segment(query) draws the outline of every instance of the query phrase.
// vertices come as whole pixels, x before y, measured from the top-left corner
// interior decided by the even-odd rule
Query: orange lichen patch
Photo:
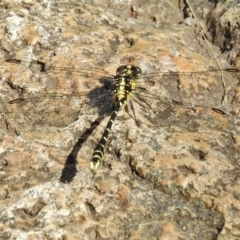
[[[182,237],[179,234],[179,232],[174,225],[170,222],[167,222],[161,226],[162,230],[161,235],[159,239],[164,239],[175,240],[177,238]]]
[[[31,167],[33,163],[33,161],[34,155],[33,155],[30,153],[24,152],[22,148],[21,151],[16,151],[13,153],[7,153],[4,158],[7,160],[8,164],[8,165],[17,166],[17,167],[27,169]],[[35,156],[36,158],[36,155]]]
[[[234,136],[235,144],[233,146],[238,153],[239,153],[240,145],[240,135],[234,135],[233,138]]]
[[[108,194],[113,193],[115,194],[118,190],[118,185],[117,181],[113,178],[109,177],[109,178],[104,180],[104,181],[99,182],[99,185],[98,183],[97,188],[100,192]]]
[[[240,56],[239,56],[235,58],[234,62],[234,66],[239,69],[240,69]]]
[[[235,89],[235,99],[233,99],[237,102],[240,102],[240,86],[237,86]]]
[[[103,181],[99,183],[98,186],[98,190],[103,193],[109,193],[111,190],[111,183],[108,181]]]
[[[129,203],[129,198],[131,191],[129,188],[123,185],[122,187],[117,193],[119,196],[120,204],[125,207],[128,207]]]
[[[23,34],[26,36],[26,39],[29,46],[33,46],[37,43],[41,43],[41,37],[43,37],[39,34],[38,27],[35,25],[29,25],[25,30]]]
[[[193,67],[189,62],[189,60],[185,58],[173,57],[171,58],[172,62],[174,62],[175,66],[178,66],[178,69],[176,69],[180,72],[193,72]],[[190,84],[189,80],[188,82],[187,80],[185,84]],[[189,88],[189,85],[184,86],[187,88]]]
[[[5,63],[4,65],[7,67],[9,76],[8,79],[10,81],[14,84],[23,87],[28,87],[30,84],[30,86],[34,84],[31,77],[32,77],[32,75],[31,71],[28,70],[30,69],[25,68],[22,66],[18,64],[11,64]]]

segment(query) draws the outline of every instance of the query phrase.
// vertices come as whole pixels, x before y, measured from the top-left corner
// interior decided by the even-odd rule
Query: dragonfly
[[[163,72],[157,71],[153,72],[143,73],[139,67],[128,65],[118,67],[115,75],[108,74],[101,69],[95,68],[78,68],[70,66],[64,67],[56,65],[49,65],[41,61],[32,60],[28,61],[17,59],[8,59],[5,64],[17,67],[18,71],[26,73],[26,78],[14,82],[13,74],[9,74],[6,78],[6,85],[12,90],[10,94],[5,94],[5,101],[3,109],[3,115],[8,119],[12,119],[18,132],[24,131],[28,131],[32,128],[39,126],[65,127],[77,120],[79,116],[86,115],[96,114],[103,117],[111,115],[101,138],[94,151],[90,164],[90,168],[95,172],[103,160],[106,143],[113,124],[119,112],[124,108],[126,109],[128,114],[132,117],[138,126],[146,123],[156,127],[161,126],[170,126],[179,124],[179,115],[184,127],[191,131],[201,131],[201,127],[193,124],[188,124],[201,115],[211,123],[211,130],[220,128],[219,123],[213,116],[215,114],[219,115],[227,119],[227,114],[218,107],[225,96],[226,92],[222,83],[222,77],[229,79],[239,79],[240,73],[240,69],[230,68],[219,71],[215,69],[205,71],[191,72]]]

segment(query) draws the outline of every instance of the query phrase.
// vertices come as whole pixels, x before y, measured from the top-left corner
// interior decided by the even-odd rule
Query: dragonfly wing
[[[17,60],[10,63],[10,68],[14,65],[15,73],[11,74],[5,82],[12,82],[8,86],[5,96],[3,96],[3,108],[1,112],[5,115],[11,125],[15,125],[19,129],[28,129],[32,127],[48,125],[49,126],[64,127],[75,121],[79,116],[88,115],[86,116],[101,115],[106,115],[112,110],[112,88],[113,78],[110,76],[106,77],[103,71],[91,71],[57,67],[44,65],[38,61],[30,64],[31,71],[26,78],[19,80],[16,73],[25,68],[21,65],[22,61]],[[22,89],[21,94],[18,90]]]

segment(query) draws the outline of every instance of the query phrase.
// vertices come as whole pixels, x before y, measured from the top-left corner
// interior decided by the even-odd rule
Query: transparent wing
[[[5,85],[5,90],[2,95],[2,113],[8,121],[19,129],[28,129],[32,127],[48,125],[59,127],[64,127],[75,121],[80,116],[85,114],[94,115],[105,115],[112,111],[112,86],[114,79],[110,75],[107,79],[103,71],[97,71],[91,72],[87,70],[80,71],[75,69],[67,68],[61,68],[48,66],[36,61],[30,63],[27,68],[25,66],[28,62],[16,60],[11,60],[8,70],[8,74],[5,78],[5,84],[3,82],[3,89]],[[23,71],[27,71],[25,75]]]
[[[145,82],[145,86],[152,85],[150,89],[151,92],[146,94],[141,94],[142,97],[151,103],[152,108],[156,110],[154,115],[152,115],[156,126],[162,125],[179,126],[189,131],[204,131],[223,130],[227,131],[229,128],[229,116],[224,113],[224,111],[233,113],[232,105],[233,101],[234,90],[238,84],[240,77],[240,71],[237,69],[226,69],[221,71],[212,69],[214,70],[188,73],[187,72],[175,73],[155,73],[143,75]],[[150,100],[157,94],[159,100],[157,101]],[[229,103],[225,104],[225,108],[223,108],[223,102],[224,98]],[[164,101],[164,105],[160,103]],[[148,113],[147,117],[150,117]]]
[[[8,60],[11,66],[17,66],[19,71],[26,71],[25,79],[17,79],[17,74],[8,76],[7,82],[15,96],[9,94],[5,97],[3,113],[16,122],[19,128],[30,127],[38,125],[66,126],[77,119],[79,115],[92,115],[90,114],[107,115],[112,111],[113,99],[112,92],[114,81],[113,75],[109,75],[99,69],[79,69],[74,66],[62,67],[48,65],[39,61]],[[214,121],[216,126],[218,120],[214,120],[214,116],[224,116],[223,111],[216,111],[220,104],[225,90],[221,80],[223,76],[228,79],[239,79],[239,70],[235,69],[227,69],[222,71],[216,70],[189,73],[167,72],[156,72],[143,74],[141,78],[137,80],[138,84],[138,88],[134,94],[133,104],[137,111],[136,118],[141,122],[146,121],[157,126],[168,125],[172,125],[180,121],[186,126],[195,119],[204,118],[209,122]],[[198,124],[195,122],[192,126],[195,124],[195,131]],[[14,67],[10,72],[17,70]]]

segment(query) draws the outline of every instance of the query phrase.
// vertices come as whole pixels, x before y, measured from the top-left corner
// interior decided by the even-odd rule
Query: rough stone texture
[[[210,50],[200,32],[198,25],[206,26],[217,12],[228,3],[215,4],[202,1],[192,7],[198,18],[196,23],[185,3],[176,1],[100,1],[36,1],[2,1],[0,19],[1,86],[0,91],[0,110],[1,114],[0,175],[0,239],[190,239],[240,239],[239,147],[240,143],[239,126],[240,72],[223,72],[223,79],[213,56],[218,56],[219,63],[223,69],[233,63],[238,66],[236,59],[227,57],[227,50],[239,51],[237,32],[231,37],[232,49],[225,48],[223,53],[220,39],[224,39],[224,31],[215,30],[220,23],[210,24],[213,28],[204,33],[222,49],[212,46]],[[124,64],[136,64],[143,70],[144,87],[152,91],[142,95],[151,106],[134,103],[135,111],[141,126],[137,127],[135,121],[124,111],[120,112],[109,138],[103,164],[95,174],[88,169],[92,154],[109,118],[104,118],[98,127],[95,121],[99,116],[109,115],[110,107],[105,107],[110,99],[96,98],[104,88],[101,83],[114,75],[117,67]],[[54,68],[52,72],[42,72],[29,62],[33,59],[39,60]],[[9,105],[10,100],[18,99],[23,93],[24,101]],[[5,62],[10,59],[24,59],[21,64]],[[232,11],[237,11],[237,6],[232,0],[232,6]],[[172,104],[168,98],[185,104]],[[204,74],[195,71],[214,70]],[[210,108],[222,109],[226,114],[214,110]],[[168,72],[167,77],[160,72]]]
[[[215,44],[219,46],[222,52],[228,53],[229,60],[232,60],[232,64],[233,64],[239,68],[240,66],[240,32],[239,28],[240,2],[236,0],[237,1],[231,1],[221,2],[217,4],[216,8],[212,12],[209,18],[208,25],[212,35],[212,40]]]

